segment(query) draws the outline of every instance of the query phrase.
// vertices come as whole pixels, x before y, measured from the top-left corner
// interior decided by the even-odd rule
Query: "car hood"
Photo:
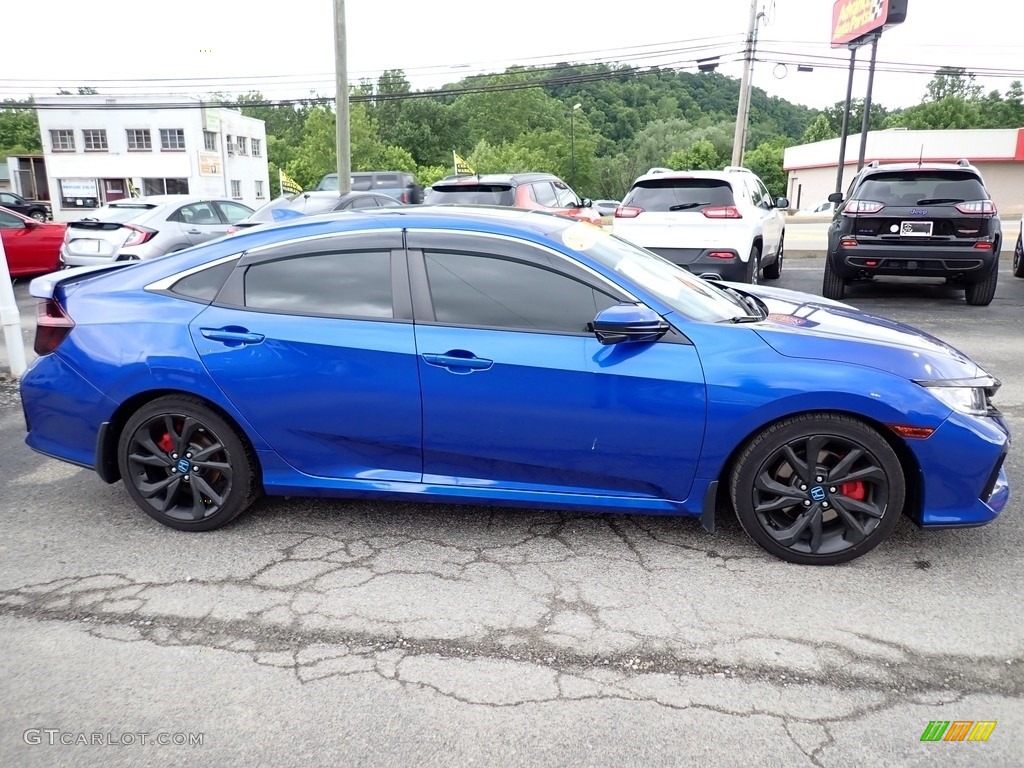
[[[763,286],[728,284],[736,289],[756,296],[768,307],[768,319],[752,326],[765,342],[779,353],[788,357],[826,360],[863,365],[915,380],[963,379],[986,375],[984,371],[966,355],[943,341],[912,326],[863,312],[849,305],[810,294]]]

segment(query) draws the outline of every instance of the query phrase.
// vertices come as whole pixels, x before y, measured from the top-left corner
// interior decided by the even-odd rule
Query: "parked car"
[[[49,205],[35,200],[29,200],[15,193],[8,191],[0,191],[0,207],[28,217],[40,222],[44,222],[53,217]]]
[[[426,196],[425,202],[432,205],[446,204],[507,206],[559,213],[600,226],[604,224],[600,214],[588,199],[582,199],[563,181],[554,175],[546,173],[519,173],[515,174],[494,174],[449,176],[431,186]]]
[[[236,201],[186,195],[163,195],[125,199],[111,203],[91,211],[88,217],[68,223],[60,258],[62,266],[83,266],[118,261],[145,260],[182,250],[226,234],[230,227],[253,213],[253,209]]]
[[[808,208],[797,211],[794,215],[799,217],[818,216],[831,216],[835,210],[837,204],[829,200],[825,200],[814,205]]]
[[[602,216],[613,216],[616,209],[621,203],[619,200],[594,200],[592,204],[595,210]]]
[[[765,550],[792,563],[829,564],[855,559],[886,539],[902,512],[924,527],[976,526],[991,522],[1007,503],[1008,428],[991,401],[1000,383],[967,357],[924,332],[820,297],[780,289],[705,281],[604,230],[541,211],[450,207],[403,208],[308,217],[239,233],[168,259],[63,271],[33,280],[29,292],[40,301],[35,361],[20,382],[30,448],[95,471],[107,482],[123,481],[130,499],[158,522],[187,532],[217,529],[241,514],[259,495],[305,495],[695,516],[713,531],[717,509],[734,508],[745,530]]]
[[[763,182],[748,169],[729,165],[722,171],[673,171],[669,169],[653,169],[636,180],[615,213],[613,232],[703,277],[757,283],[762,275],[768,279],[778,279],[783,268],[785,221],[782,211],[790,204],[786,198],[773,199]]]
[[[0,232],[11,278],[42,274],[57,270],[59,263],[59,250],[63,241],[65,225],[49,222],[43,222],[0,207]]]
[[[1023,215],[1015,247],[1012,267],[1014,276],[1020,278],[1024,278],[1024,217]]]
[[[423,189],[417,183],[414,175],[409,172],[352,172],[351,177],[351,191],[370,192],[370,191],[388,195],[405,204],[417,204],[423,202]],[[324,176],[318,184],[314,191],[339,191],[338,173],[329,173]]]
[[[980,172],[965,159],[954,163],[879,164],[876,160],[863,168],[851,182],[847,196],[835,192],[829,199],[840,206],[829,230],[822,291],[827,298],[842,299],[849,283],[887,276],[938,278],[964,289],[967,305],[985,306],[991,303],[996,291],[1002,235],[1000,221]]]
[[[316,214],[335,211],[397,207],[403,204],[391,196],[374,192],[351,192],[345,195],[327,191],[309,191],[278,198],[268,203],[246,218],[238,222],[228,229],[229,234],[261,224],[274,223],[296,216]]]

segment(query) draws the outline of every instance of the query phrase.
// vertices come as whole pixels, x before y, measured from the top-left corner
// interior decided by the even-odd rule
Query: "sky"
[[[292,0],[287,4],[209,0],[177,0],[170,4],[132,0],[102,0],[99,4],[70,0],[47,0],[45,17],[36,4],[4,1],[0,98],[54,95],[58,89],[91,86],[104,94],[235,93],[258,90],[270,99],[335,94],[333,0]],[[512,64],[542,66],[565,62],[619,62],[635,66],[657,65],[695,71],[697,59],[720,55],[719,73],[740,78],[741,55],[752,0],[587,0],[572,2],[521,0],[499,4],[486,0],[346,0],[347,62],[350,82],[374,78],[386,69],[403,69],[415,89],[433,88],[475,74],[499,71]],[[908,0],[907,22],[886,31],[879,42],[873,101],[893,109],[920,103],[933,70],[945,64],[974,70],[984,90],[1005,92],[1014,78],[1024,80],[1024,4],[1012,0],[973,3],[962,0]],[[849,50],[830,48],[833,0],[757,0],[764,13],[759,28],[753,86],[800,104],[821,108],[845,99]],[[854,79],[854,98],[865,96],[868,47],[857,53],[863,68]],[[812,72],[797,72],[797,63],[813,64]]]

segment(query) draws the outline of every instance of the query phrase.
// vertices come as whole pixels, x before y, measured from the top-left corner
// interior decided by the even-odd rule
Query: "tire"
[[[1024,278],[1024,243],[1022,243],[1022,235],[1019,235],[1015,247],[1013,259],[1013,276],[1020,278]]]
[[[822,288],[822,293],[823,297],[834,300],[841,300],[845,297],[846,281],[837,274],[836,274],[831,265],[830,259],[826,255]]]
[[[966,304],[974,306],[986,306],[990,304],[994,297],[996,290],[998,278],[998,260],[993,265],[989,273],[984,280],[978,283],[967,284],[965,294]]]
[[[750,441],[737,459],[730,483],[731,499],[742,527],[757,544],[773,555],[793,564],[830,565],[851,561],[876,547],[890,534],[902,513],[906,495],[906,481],[902,466],[892,447],[876,430],[857,419],[841,414],[810,414],[788,418],[769,427]],[[814,454],[813,467],[806,458]]]
[[[784,238],[780,240],[776,260],[763,268],[763,274],[765,279],[774,280],[780,278],[782,272],[784,255]]]
[[[185,396],[166,396],[145,404],[129,418],[121,434],[118,445],[118,464],[127,492],[143,511],[162,524],[182,531],[209,531],[229,523],[251,505],[259,495],[257,483],[258,474],[254,454],[235,428],[197,398]]]
[[[34,220],[40,222],[46,222],[47,218],[45,211],[37,211],[39,210],[31,212],[30,217]]]
[[[758,284],[761,271],[760,260],[760,250],[756,245],[752,247],[748,260],[744,282],[750,284],[754,285]]]

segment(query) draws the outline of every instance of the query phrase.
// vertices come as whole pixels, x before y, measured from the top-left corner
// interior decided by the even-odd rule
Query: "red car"
[[[20,277],[55,272],[59,267],[59,252],[64,238],[66,223],[44,223],[0,207],[0,232],[11,277]]]
[[[466,176],[450,176],[432,185],[426,194],[424,202],[428,204],[493,205],[545,210],[573,217],[600,226],[604,225],[602,218],[589,199],[580,200],[574,191],[558,177],[547,173],[517,173],[513,174],[489,174]]]

